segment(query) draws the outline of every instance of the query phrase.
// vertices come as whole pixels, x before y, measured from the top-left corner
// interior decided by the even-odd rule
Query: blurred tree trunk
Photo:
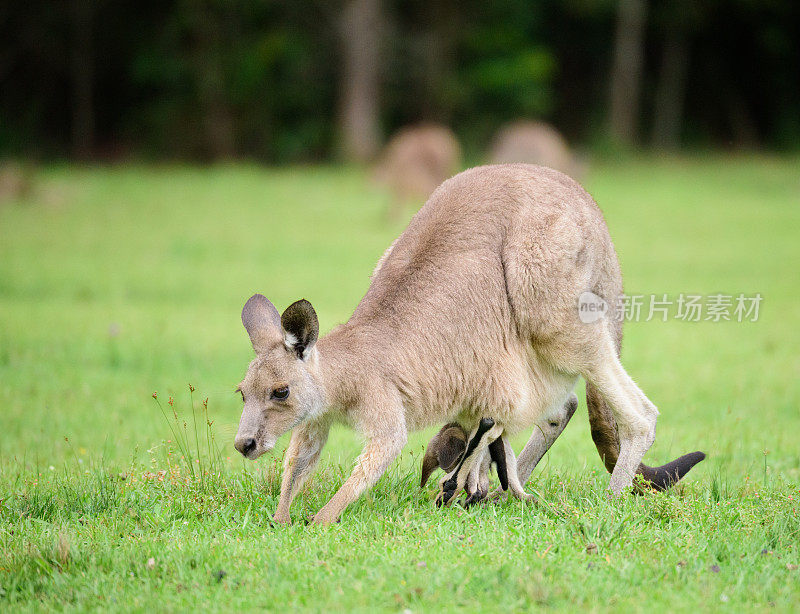
[[[424,5],[421,13],[427,28],[421,39],[420,53],[421,83],[420,118],[427,121],[449,122],[451,101],[446,98],[451,95],[442,84],[447,82],[455,70],[454,61],[454,48],[459,25],[459,4],[453,0],[439,0]]]
[[[381,54],[380,43],[383,30],[383,19],[380,0],[347,0],[339,24],[343,59],[340,110],[340,127],[342,142],[342,152],[346,159],[361,162],[368,161],[376,155],[381,143],[379,116],[379,101]]]
[[[689,45],[686,35],[680,27],[676,26],[669,29],[663,50],[661,69],[656,94],[652,140],[653,148],[674,150],[679,148],[681,131],[683,120],[683,106],[685,94],[685,88],[689,59]]]
[[[740,149],[757,149],[760,145],[760,141],[758,129],[754,118],[742,93],[732,85],[730,94],[728,96],[728,115],[732,137],[732,143],[735,148]]]
[[[192,63],[197,90],[197,96],[203,139],[203,154],[215,160],[234,158],[236,151],[235,124],[227,92],[223,57],[228,49],[226,35],[235,11],[214,11],[218,6],[206,1],[194,1],[187,4],[191,10],[189,14],[193,38]]]
[[[206,58],[208,63],[205,69],[200,70],[199,102],[202,109],[202,120],[205,136],[205,142],[208,154],[212,159],[219,160],[232,159],[236,153],[236,145],[234,119],[226,98],[224,79],[218,58]]]
[[[609,126],[612,138],[623,145],[635,145],[638,139],[638,123],[639,105],[644,57],[644,38],[647,8],[646,0],[619,0],[611,76]]]
[[[95,123],[93,81],[94,77],[93,62],[92,26],[94,7],[94,0],[72,0],[72,21],[71,86],[72,94],[71,98],[72,116],[71,135],[73,156],[83,159],[89,158],[95,145]]]

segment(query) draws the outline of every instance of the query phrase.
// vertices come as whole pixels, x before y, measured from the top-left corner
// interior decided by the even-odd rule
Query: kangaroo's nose
[[[235,447],[242,455],[247,456],[256,448],[256,440],[253,438],[248,438],[235,441]]]

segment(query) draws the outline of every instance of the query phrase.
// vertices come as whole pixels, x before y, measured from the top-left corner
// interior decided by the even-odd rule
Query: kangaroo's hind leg
[[[611,476],[610,487],[614,495],[619,495],[626,487],[630,486],[643,457],[654,441],[658,411],[654,404],[647,398],[627,373],[617,357],[611,337],[606,334],[601,336],[594,354],[596,358],[583,374],[587,381],[597,388],[600,393],[610,406],[616,422],[620,444],[620,451]]]

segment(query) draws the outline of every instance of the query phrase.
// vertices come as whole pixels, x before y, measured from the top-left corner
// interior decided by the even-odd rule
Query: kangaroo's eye
[[[271,396],[272,399],[279,400],[285,400],[289,395],[289,387],[281,387],[273,390]]]

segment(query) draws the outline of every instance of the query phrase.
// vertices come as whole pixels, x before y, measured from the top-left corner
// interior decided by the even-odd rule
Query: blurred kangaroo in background
[[[440,184],[455,173],[461,166],[461,149],[455,134],[446,126],[434,124],[420,124],[403,128],[396,133],[385,147],[374,173],[375,180],[389,190],[392,196],[387,216],[395,220],[401,217],[404,208],[412,204],[416,210],[425,201]]]
[[[490,156],[492,164],[525,163],[546,166],[564,173],[575,179],[579,179],[584,172],[583,166],[571,150],[566,140],[556,128],[542,121],[518,120],[501,127],[494,136]]]
[[[480,434],[448,478],[459,491],[487,448],[500,439],[504,447],[512,493],[525,497],[507,438],[564,405],[579,377],[586,378],[593,437],[602,443],[614,495],[629,487],[637,470],[650,480],[670,471],[675,480],[702,458],[701,452],[685,456],[664,467],[652,469],[639,463],[654,440],[657,410],[620,364],[621,321],[607,317],[584,323],[578,314],[578,297],[589,291],[614,306],[623,289],[619,265],[603,216],[591,197],[572,179],[551,169],[521,164],[472,168],[441,184],[380,260],[369,288],[349,320],[318,341],[319,323],[309,301],[296,301],[281,314],[263,295],[253,295],[243,307],[242,319],[256,354],[239,389],[245,402],[234,447],[251,460],[272,449],[278,437],[292,429],[275,520],[288,523],[290,503],[318,461],[332,422],[345,422],[368,439],[350,477],[312,520],[317,523],[334,523],[346,507],[373,485],[405,446],[408,431],[454,420]]]

